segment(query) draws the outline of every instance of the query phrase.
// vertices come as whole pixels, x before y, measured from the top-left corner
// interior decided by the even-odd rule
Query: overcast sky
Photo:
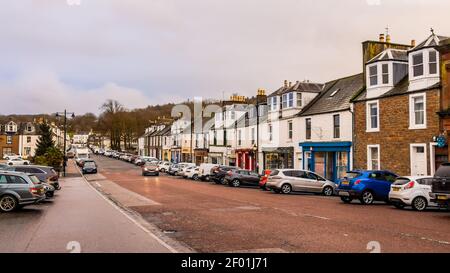
[[[450,36],[450,23],[448,16],[450,1],[444,0],[219,0],[0,0],[0,91],[1,95],[0,114],[49,113],[66,109],[82,114],[86,112],[98,113],[100,105],[107,99],[117,99],[129,108],[144,107],[150,104],[181,101],[196,96],[219,99],[234,93],[251,96],[261,87],[270,92],[280,86],[285,79],[293,82],[308,79],[317,83],[362,72],[361,41],[375,39],[389,26],[393,42],[409,44],[411,39],[424,40],[430,33],[431,26],[440,35]],[[80,5],[70,5],[79,1]]]

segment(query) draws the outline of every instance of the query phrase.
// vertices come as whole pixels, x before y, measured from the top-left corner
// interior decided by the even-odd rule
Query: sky
[[[393,42],[409,44],[412,38],[419,43],[430,35],[431,26],[438,35],[450,36],[450,23],[447,16],[450,4],[447,0],[182,0],[0,0],[0,114],[28,114],[51,113],[65,109],[81,114],[88,112],[99,114],[101,104],[108,99],[116,99],[129,109],[170,102],[178,103],[196,97],[221,99],[235,93],[247,96],[255,95],[258,88],[264,88],[269,93],[281,86],[284,81],[308,80],[321,83],[362,72],[361,42],[375,39],[388,28]]]

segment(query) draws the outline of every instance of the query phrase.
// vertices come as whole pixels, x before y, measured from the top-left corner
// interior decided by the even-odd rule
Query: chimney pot
[[[414,47],[416,46],[416,40],[412,39],[414,40],[411,40],[411,46]]]
[[[284,82],[284,87],[287,87],[288,83],[288,81],[286,79]]]
[[[292,82],[289,82],[289,87],[293,86],[292,85]]]
[[[390,43],[391,41],[391,37],[389,33],[386,37],[386,43]]]
[[[385,42],[385,38],[384,34],[380,34],[379,37],[379,41],[381,42]]]

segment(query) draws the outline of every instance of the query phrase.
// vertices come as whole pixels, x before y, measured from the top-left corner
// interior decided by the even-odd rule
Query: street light
[[[256,135],[257,133],[256,140],[256,152],[255,156],[256,162],[256,168],[258,175],[259,173],[259,126],[260,106],[266,105],[267,107],[267,98],[265,95],[265,90],[263,89],[259,89],[257,94],[256,101],[256,114],[257,118],[256,127]],[[260,101],[263,100],[263,102]]]
[[[68,114],[71,118],[74,118],[75,116],[74,112],[67,112],[67,110],[64,110],[64,112],[58,112],[56,113],[56,117],[64,117],[64,142],[63,146],[64,151],[63,164],[63,175],[65,178],[66,174],[67,157],[66,154],[66,145],[67,127],[67,118]]]

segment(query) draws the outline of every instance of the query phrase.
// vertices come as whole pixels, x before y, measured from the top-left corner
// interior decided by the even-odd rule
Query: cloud
[[[108,99],[113,99],[119,101],[128,109],[138,108],[142,108],[158,101],[150,99],[140,90],[123,86],[110,82],[96,88],[86,89],[75,87],[62,81],[53,73],[45,71],[39,71],[17,77],[14,80],[0,83],[0,93],[4,98],[1,104],[0,110],[0,114],[22,114],[45,113],[52,113],[66,109],[81,114],[88,112],[99,113],[99,107]]]

